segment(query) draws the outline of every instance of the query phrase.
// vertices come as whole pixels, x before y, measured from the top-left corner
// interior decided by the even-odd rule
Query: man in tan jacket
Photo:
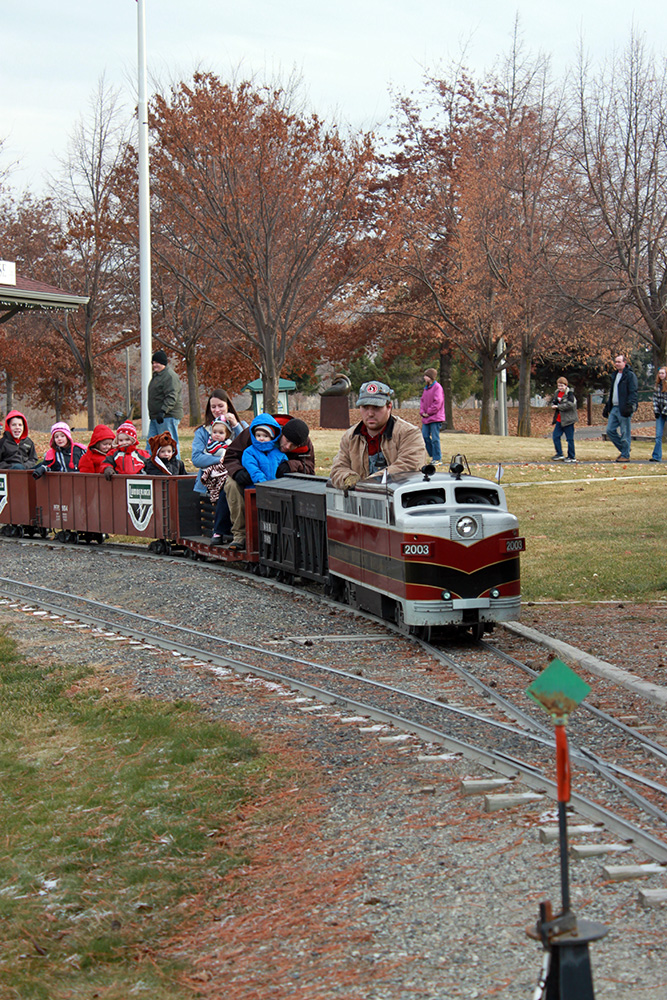
[[[380,381],[369,381],[361,386],[357,402],[362,418],[360,422],[346,431],[342,438],[339,451],[333,462],[330,479],[333,486],[340,489],[353,488],[358,481],[385,470],[388,475],[418,470],[429,461],[420,429],[399,417],[392,416],[392,389]]]

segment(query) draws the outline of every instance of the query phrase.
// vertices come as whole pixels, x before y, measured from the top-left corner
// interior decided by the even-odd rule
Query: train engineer
[[[245,511],[244,490],[252,485],[252,480],[248,471],[243,467],[242,454],[251,444],[250,430],[246,429],[228,446],[224,462],[229,474],[224,487],[231,515],[233,540],[229,547],[240,550],[245,549]],[[285,415],[273,414],[273,418],[282,430],[277,446],[284,457],[276,469],[276,477],[280,478],[289,473],[301,473],[313,475],[315,470],[314,448],[309,436],[309,428],[303,420]]]
[[[379,381],[368,381],[360,387],[357,405],[361,412],[361,421],[346,431],[342,438],[339,451],[333,461],[330,479],[333,486],[339,489],[353,489],[357,482],[386,469],[388,474],[417,471],[429,462],[420,428],[392,414],[392,398],[394,394],[389,386]]]

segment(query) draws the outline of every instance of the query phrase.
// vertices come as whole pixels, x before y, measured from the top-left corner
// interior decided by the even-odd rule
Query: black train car
[[[325,584],[328,576],[325,478],[295,475],[256,485],[260,572],[277,571],[282,579],[287,580],[297,576]]]

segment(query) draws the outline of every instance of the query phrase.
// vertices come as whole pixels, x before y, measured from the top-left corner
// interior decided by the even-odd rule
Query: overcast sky
[[[325,4],[316,0],[247,0],[230,4],[222,0],[146,0],[148,65],[150,74],[163,81],[188,77],[197,65],[228,79],[232,68],[240,66],[245,74],[280,73],[284,78],[294,69],[302,77],[314,110],[369,129],[385,122],[391,110],[390,88],[403,93],[419,87],[424,72],[447,64],[465,49],[467,66],[480,74],[510,47],[515,17],[519,15],[524,45],[531,53],[548,53],[558,76],[574,61],[581,37],[594,60],[626,45],[632,26],[663,51],[667,50],[667,7],[650,0],[561,0],[548,5],[522,0],[478,0],[468,3],[434,0],[345,0]],[[0,138],[6,138],[0,168],[21,161],[12,175],[13,185],[42,193],[45,171],[56,168],[55,157],[65,155],[69,135],[102,77],[125,92],[129,107],[134,103],[137,59],[137,2],[131,0],[1,0]]]

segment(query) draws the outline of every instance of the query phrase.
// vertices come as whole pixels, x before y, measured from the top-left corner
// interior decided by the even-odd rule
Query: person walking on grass
[[[655,443],[650,462],[661,462],[662,458],[662,442],[665,425],[667,418],[667,367],[662,366],[658,371],[652,400],[655,419],[656,420],[655,435]]]
[[[636,376],[630,367],[624,354],[619,354],[614,361],[616,373],[611,385],[608,398],[603,409],[603,416],[608,418],[606,434],[620,453],[615,460],[617,463],[629,461],[631,445],[631,418],[638,405],[638,384]]]
[[[441,463],[441,451],[440,432],[442,425],[445,421],[444,392],[442,386],[437,380],[437,370],[429,367],[423,374],[425,385],[420,402],[420,414],[422,421],[422,434],[427,452],[434,463]]]
[[[575,463],[574,425],[578,418],[576,398],[565,377],[561,376],[557,381],[557,391],[552,400],[551,406],[554,410],[552,422],[553,426],[552,438],[555,449],[555,454],[551,461],[563,461],[567,463]],[[567,442],[567,457],[564,457],[562,447],[562,438],[563,434]]]

